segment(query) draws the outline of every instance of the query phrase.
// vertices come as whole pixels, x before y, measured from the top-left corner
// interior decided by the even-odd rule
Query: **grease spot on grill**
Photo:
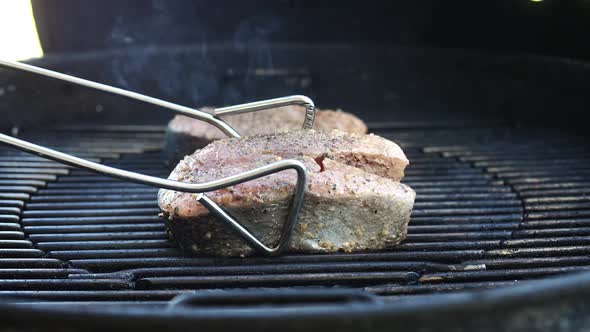
[[[419,277],[419,282],[439,281],[443,280],[445,279],[441,276],[425,276],[420,278]]]

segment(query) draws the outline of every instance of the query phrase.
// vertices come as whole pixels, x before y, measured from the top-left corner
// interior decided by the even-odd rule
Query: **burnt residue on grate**
[[[590,160],[582,153],[590,149],[584,142],[560,133],[504,128],[394,129],[381,128],[378,133],[400,142],[411,161],[404,181],[417,191],[417,199],[407,240],[394,251],[324,255],[292,255],[274,258],[223,259],[185,256],[168,241],[162,221],[157,217],[156,189],[104,177],[4,148],[0,149],[0,295],[14,295],[46,300],[69,301],[166,301],[188,289],[263,287],[357,287],[382,295],[396,296],[508,286],[521,280],[587,269],[590,265],[590,204],[586,176],[590,171]],[[167,175],[159,149],[163,135],[160,127],[119,127],[77,128],[28,133],[26,138],[77,155],[114,166],[162,177]]]

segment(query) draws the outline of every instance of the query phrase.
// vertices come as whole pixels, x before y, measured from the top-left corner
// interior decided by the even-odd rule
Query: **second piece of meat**
[[[186,155],[192,154],[195,150],[203,147],[216,140],[227,138],[227,135],[211,124],[181,115],[176,115],[168,125],[165,140],[165,151],[167,155],[167,160],[170,166],[174,166]],[[248,113],[227,115],[220,117],[243,136],[277,133],[300,129],[304,119],[304,112],[302,106],[290,106],[277,108]],[[314,130],[331,130],[336,129],[350,133],[365,134],[368,129],[364,122],[352,114],[338,110],[321,110],[317,109]],[[209,113],[213,113],[213,108],[205,107],[199,110]]]

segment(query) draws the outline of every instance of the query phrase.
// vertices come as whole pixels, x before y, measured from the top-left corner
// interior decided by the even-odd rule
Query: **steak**
[[[227,138],[225,134],[213,125],[181,115],[177,115],[168,124],[165,141],[165,149],[169,164],[173,166],[186,155],[190,154],[199,149],[216,140]],[[304,113],[300,106],[292,106],[247,113],[227,115],[220,117],[243,136],[276,133],[292,130],[301,129],[304,118]],[[363,134],[367,133],[367,127],[364,122],[352,114],[338,110],[317,110],[315,119],[314,128],[320,130],[328,130],[337,129],[352,133]],[[206,107],[200,110],[209,113],[213,113],[214,108]]]
[[[303,207],[287,250],[299,253],[326,253],[340,251],[347,252],[391,248],[405,238],[416,193],[409,187],[393,179],[375,174],[374,169],[382,173],[381,169],[370,166],[363,169],[363,162],[371,166],[369,155],[354,162],[333,153],[338,144],[348,136],[351,144],[339,147],[340,155],[353,155],[365,147],[376,151],[378,142],[384,151],[390,150],[393,143],[376,136],[347,134],[338,132],[324,133],[308,130],[217,141],[180,161],[170,176],[171,180],[193,183],[205,182],[236,174],[286,158],[292,158],[303,162],[309,172]],[[206,194],[267,245],[276,244],[289,211],[289,204],[292,199],[297,178],[295,171],[287,170]],[[253,254],[254,250],[239,236],[198,202],[193,194],[161,189],[158,195],[159,205],[166,217],[169,236],[184,250],[192,254],[223,256],[245,256]],[[305,137],[309,135],[316,144],[311,150]],[[280,142],[292,140],[289,153]],[[236,153],[241,150],[252,151],[254,145],[258,153]],[[336,143],[325,141],[335,137]],[[376,158],[387,159],[382,154]],[[265,146],[258,142],[269,142]]]

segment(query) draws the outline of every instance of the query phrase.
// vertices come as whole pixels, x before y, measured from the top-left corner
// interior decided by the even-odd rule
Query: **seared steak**
[[[196,149],[201,148],[213,141],[228,137],[217,128],[205,122],[184,116],[178,115],[171,120],[168,126],[166,134],[165,149],[169,164],[173,166],[186,155],[193,153]],[[248,136],[260,134],[268,134],[300,129],[303,123],[304,113],[298,106],[271,109],[255,112],[222,116],[221,118],[228,123],[243,136]],[[337,129],[348,132],[362,134],[367,133],[367,127],[362,120],[350,113],[330,110],[317,110],[314,128],[320,130],[328,130]],[[213,113],[213,108],[204,107],[199,110],[209,113]]]
[[[169,177],[173,180],[195,183],[204,182],[235,174],[271,163],[282,158],[292,158],[302,161],[308,169],[308,182],[303,207],[288,250],[292,252],[315,253],[342,251],[375,250],[393,247],[405,238],[415,197],[413,189],[392,179],[377,174],[388,174],[385,167],[374,167],[373,158],[380,160],[377,165],[388,162],[391,157],[387,152],[395,150],[397,160],[406,160],[395,174],[398,179],[408,161],[396,144],[376,136],[352,135],[338,132],[322,133],[311,130],[217,141],[181,161]],[[277,241],[287,216],[296,181],[295,171],[289,170],[206,194],[228,211],[249,230],[265,243],[270,245]],[[167,190],[160,190],[158,197],[160,206],[167,219],[167,225],[170,236],[186,251],[198,254],[226,256],[243,256],[252,254],[253,250],[237,235],[195,200],[195,195]],[[351,158],[362,150],[373,151],[357,159]]]

